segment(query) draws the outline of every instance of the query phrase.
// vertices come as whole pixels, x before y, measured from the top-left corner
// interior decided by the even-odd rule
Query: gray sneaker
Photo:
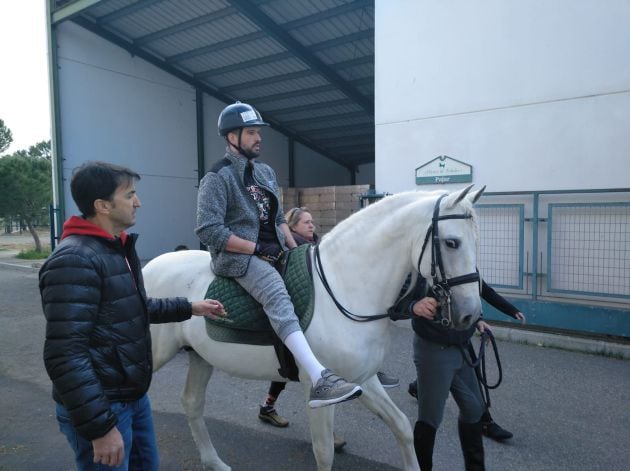
[[[310,408],[316,408],[331,405],[353,399],[358,397],[362,394],[362,390],[360,386],[356,384],[348,382],[328,369],[324,369],[321,374],[322,378],[318,380],[315,386],[311,388],[309,404]]]
[[[376,373],[379,381],[383,387],[384,388],[391,388],[398,387],[400,384],[399,378],[395,377],[394,377],[383,372],[380,371]]]

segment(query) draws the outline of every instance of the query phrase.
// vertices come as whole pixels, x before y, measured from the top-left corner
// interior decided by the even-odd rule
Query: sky
[[[0,117],[13,134],[13,143],[4,153],[12,153],[18,150],[25,149],[43,140],[50,140],[51,134],[50,105],[48,79],[47,38],[45,16],[46,0],[0,0]]]

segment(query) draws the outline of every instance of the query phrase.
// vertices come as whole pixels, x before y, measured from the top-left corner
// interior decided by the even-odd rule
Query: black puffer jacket
[[[116,425],[116,418],[110,409],[109,402],[130,401],[141,398],[148,390],[152,374],[151,342],[149,323],[182,321],[191,317],[192,306],[185,298],[151,299],[146,297],[140,265],[135,249],[136,233],[119,239],[106,238],[95,225],[76,217],[70,219],[64,227],[63,240],[42,267],[39,275],[43,309],[47,321],[44,360],[47,371],[53,383],[53,398],[68,409],[77,432],[88,441],[101,437]]]

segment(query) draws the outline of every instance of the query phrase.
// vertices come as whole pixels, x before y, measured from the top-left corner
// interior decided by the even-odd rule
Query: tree
[[[30,147],[29,152],[21,151],[0,158],[0,207],[0,217],[9,217],[18,219],[27,227],[35,242],[35,251],[42,252],[42,245],[36,230],[36,222],[45,217],[52,197],[51,159],[45,153],[46,143],[41,143]],[[50,149],[49,142],[46,148]]]
[[[51,140],[47,141],[41,141],[34,145],[29,147],[27,154],[32,157],[41,158],[46,159],[50,161],[52,157],[51,148]]]
[[[10,145],[13,141],[12,133],[10,129],[4,125],[4,121],[0,118],[0,153],[4,152]]]

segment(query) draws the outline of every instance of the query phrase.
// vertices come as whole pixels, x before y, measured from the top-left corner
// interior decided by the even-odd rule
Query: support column
[[[289,183],[289,187],[293,188],[296,185],[295,180],[295,142],[293,138],[288,138],[288,153]]]

